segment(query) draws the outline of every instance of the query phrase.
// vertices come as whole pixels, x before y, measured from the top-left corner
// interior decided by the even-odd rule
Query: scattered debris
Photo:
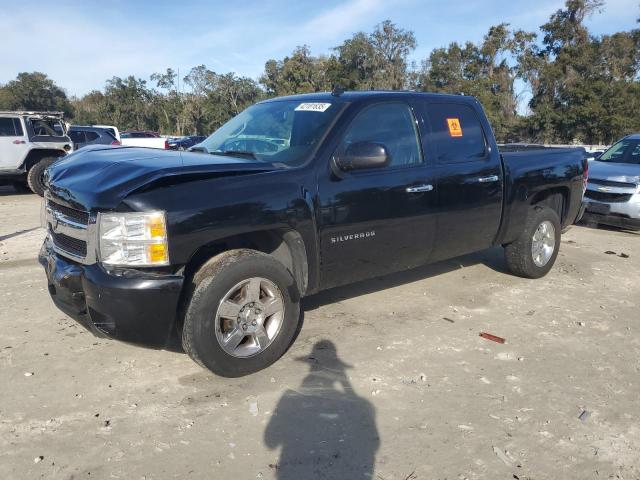
[[[413,471],[403,480],[413,480],[417,479],[417,476],[415,475],[415,471]]]
[[[608,250],[608,251],[603,252],[608,255],[614,255],[618,254],[614,251],[612,251]]]
[[[421,373],[419,377],[422,382],[426,382],[427,381],[427,377],[425,373]]]
[[[527,312],[526,315],[529,316],[533,316],[535,314],[535,310],[531,310]]]
[[[257,416],[259,413],[257,398],[253,397],[249,397],[249,411],[253,416]]]
[[[34,462],[35,464],[40,463],[43,459],[44,461],[44,456],[40,455],[41,456],[38,456],[34,458]]]
[[[450,323],[454,323],[456,322],[452,319],[445,317],[443,317],[443,321],[444,320]]]
[[[26,377],[30,377],[34,375],[34,372],[25,372],[24,375]]]
[[[579,321],[577,323],[578,326],[585,326],[585,322]]]
[[[620,253],[618,256],[622,258],[629,258],[629,255],[625,253]]]
[[[105,428],[109,428],[110,426],[110,420],[105,420],[104,422],[104,426]]]
[[[513,466],[513,461],[507,456],[505,452],[504,452],[499,448],[493,445],[492,449],[495,454],[505,465],[509,466]]]
[[[586,410],[583,410],[579,416],[578,419],[584,422],[584,421],[588,420],[591,414],[592,413]]]
[[[372,397],[373,396],[377,396],[380,392],[380,390],[375,390],[371,392]]]
[[[505,339],[485,332],[480,332],[479,336],[484,338],[498,343],[503,344],[505,343]]]

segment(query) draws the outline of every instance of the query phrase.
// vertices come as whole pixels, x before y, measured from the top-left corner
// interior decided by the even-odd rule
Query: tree
[[[413,32],[399,28],[389,20],[385,20],[375,28],[369,38],[373,51],[373,82],[374,88],[397,90],[407,88],[406,76],[408,66],[407,61],[408,55],[416,48],[417,43]]]
[[[597,37],[591,37],[583,21],[603,6],[600,0],[567,0],[563,9],[559,9],[541,28],[544,35],[541,48],[535,54],[524,57],[527,62],[522,68],[523,74],[529,78],[532,88],[532,99],[529,106],[534,114],[526,120],[528,135],[537,140],[548,142],[563,142],[610,143],[622,135],[640,127],[640,116],[638,112],[638,75],[640,63],[640,36],[636,30]]]
[[[33,72],[31,73],[23,72],[18,74],[17,78],[0,87],[0,109],[13,110],[56,111],[63,111],[67,117],[73,116],[73,109],[64,90],[57,86],[54,81],[45,74],[40,72]]]
[[[265,87],[267,94],[278,96],[331,90],[332,85],[329,78],[326,74],[327,70],[326,66],[328,61],[326,57],[315,57],[311,55],[310,48],[306,45],[295,47],[291,55],[279,61],[273,59],[266,61],[264,74],[260,77],[260,83]]]

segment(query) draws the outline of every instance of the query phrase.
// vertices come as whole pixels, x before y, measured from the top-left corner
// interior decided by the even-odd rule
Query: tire
[[[514,274],[526,278],[536,279],[545,276],[552,268],[558,255],[561,238],[561,225],[559,217],[556,211],[548,207],[534,206],[530,211],[522,233],[516,241],[505,246],[505,255],[508,268]],[[553,226],[553,231],[548,236],[548,242],[553,241],[553,250],[547,259],[548,253],[541,253],[539,257],[534,254],[534,236],[543,225]],[[549,251],[545,246],[543,250]],[[541,263],[546,257],[546,262]],[[541,242],[537,242],[538,247]]]
[[[269,255],[249,249],[238,249],[222,253],[214,257],[201,267],[192,280],[191,293],[186,308],[182,333],[182,342],[185,352],[198,364],[223,377],[238,377],[250,374],[266,368],[280,358],[289,347],[297,331],[300,320],[300,302],[298,290],[292,275],[282,264]],[[252,289],[248,285],[237,287],[250,280],[259,280],[258,297],[265,297],[254,304],[264,308],[263,316],[267,314],[267,303],[278,297],[283,308],[281,312],[263,319],[253,316],[257,310],[248,293]],[[239,313],[233,310],[230,316],[218,316],[226,305],[242,306]],[[249,323],[249,329],[262,327],[260,338],[266,341],[263,349],[257,340],[258,333],[252,334],[245,328]],[[248,332],[234,351],[232,337],[238,338]],[[274,336],[267,339],[263,336],[270,328]],[[239,295],[228,297],[236,287]],[[229,339],[229,346],[222,337]],[[269,289],[273,297],[266,295]],[[260,349],[251,354],[252,349]],[[245,330],[240,330],[241,325]]]
[[[44,157],[37,163],[31,167],[27,174],[27,183],[32,192],[40,196],[44,196],[44,192],[46,188],[44,182],[44,174],[46,169],[58,159],[54,157]]]

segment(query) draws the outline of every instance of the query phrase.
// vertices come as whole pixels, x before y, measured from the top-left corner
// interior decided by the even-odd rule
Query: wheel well
[[[568,199],[569,193],[567,188],[555,188],[553,189],[545,190],[538,193],[532,197],[531,204],[532,206],[536,205],[547,206],[557,212],[562,224],[563,224],[566,217],[568,204]]]
[[[36,164],[44,158],[56,157],[60,157],[66,155],[66,152],[60,150],[50,149],[32,149],[28,154],[23,163],[24,170],[28,171]]]
[[[241,248],[253,249],[270,255],[283,264],[293,275],[301,295],[305,293],[308,283],[308,268],[306,250],[302,238],[298,232],[291,230],[268,230],[255,232],[229,237],[204,246],[197,250],[185,267],[184,272],[185,279],[188,283],[202,265],[214,256],[224,251]]]

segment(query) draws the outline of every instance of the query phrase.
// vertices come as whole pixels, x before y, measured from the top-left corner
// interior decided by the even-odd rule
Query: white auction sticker
[[[323,112],[327,110],[331,105],[331,103],[302,103],[296,107],[294,111],[308,111]]]

